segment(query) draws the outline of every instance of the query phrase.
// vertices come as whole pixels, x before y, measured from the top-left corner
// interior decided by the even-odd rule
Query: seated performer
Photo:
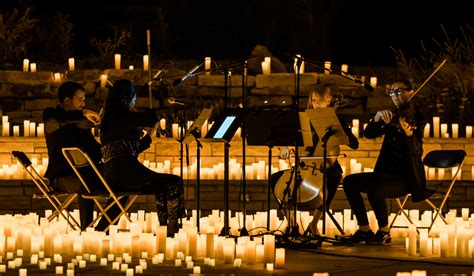
[[[68,80],[59,86],[57,95],[59,104],[54,108],[46,108],[43,112],[43,120],[45,127],[45,137],[48,150],[49,161],[45,176],[50,182],[55,191],[62,191],[72,193],[78,193],[78,201],[80,213],[80,217],[81,229],[84,230],[93,221],[94,201],[85,199],[80,194],[86,192],[81,182],[72,169],[62,154],[62,147],[76,147],[80,148],[88,154],[97,165],[101,161],[100,145],[93,136],[90,128],[100,121],[97,113],[93,111],[84,109],[85,103],[85,91],[82,85]],[[83,172],[88,175],[93,175],[93,170]]]
[[[326,203],[326,207],[328,209],[336,193],[338,187],[342,179],[342,169],[336,157],[339,154],[340,150],[339,146],[327,146],[327,153],[328,157],[326,165],[327,188]],[[313,108],[331,108],[331,104],[333,99],[330,88],[326,86],[322,88],[318,88],[315,86],[311,92],[308,101],[308,109]],[[313,219],[309,224],[304,234],[320,235],[317,225],[323,214],[322,211],[322,205],[320,201],[314,200],[307,203],[300,203],[298,207],[301,210],[309,210],[313,211]],[[313,147],[309,147],[305,149],[303,154],[306,156],[323,156],[322,147],[317,134],[313,130]],[[357,149],[359,144],[357,139],[352,133],[350,127],[343,118],[338,116],[340,122],[343,127],[346,134],[349,138],[349,145],[347,145],[353,149]],[[285,159],[289,158],[289,151],[287,147],[280,147],[280,158]],[[321,172],[323,168],[323,163],[321,158],[320,168]],[[332,107],[337,109],[337,103]]]
[[[138,159],[139,153],[149,148],[152,141],[152,137],[156,131],[159,121],[158,115],[152,110],[141,112],[133,111],[136,99],[136,88],[134,82],[124,79],[116,81],[110,91],[106,100],[104,115],[101,126],[101,137],[102,153],[104,164],[104,177],[115,191],[135,191],[145,194],[154,194],[156,198],[159,224],[168,226],[168,236],[176,233],[179,229],[179,220],[185,216],[183,182],[179,176],[154,172],[140,163]]]
[[[411,193],[413,202],[421,201],[429,197],[434,192],[426,189],[426,183],[424,167],[422,161],[422,140],[425,123],[419,107],[408,101],[414,92],[409,82],[405,80],[397,80],[392,85],[389,94],[398,111],[383,110],[376,113],[364,130],[364,137],[371,139],[385,135],[379,155],[375,165],[374,172],[353,174],[344,178],[343,183],[345,193],[360,228],[347,240],[354,243],[365,242],[369,244],[389,244],[391,240],[388,223],[388,215],[386,198],[397,198]],[[370,228],[365,206],[361,193],[365,193],[378,221],[378,230],[375,235]]]

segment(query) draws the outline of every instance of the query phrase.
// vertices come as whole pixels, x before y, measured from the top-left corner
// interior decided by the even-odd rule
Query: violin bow
[[[447,61],[447,59],[444,59],[441,63],[431,74],[415,91],[407,101],[407,102],[411,100],[421,89],[441,68]]]

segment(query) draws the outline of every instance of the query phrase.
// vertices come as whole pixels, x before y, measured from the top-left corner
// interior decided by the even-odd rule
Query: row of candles
[[[24,120],[23,127],[23,136],[26,137],[30,137],[35,136],[40,137],[44,137],[44,123],[41,123],[37,124],[36,122],[32,122],[28,120]],[[2,135],[3,137],[7,137],[11,135],[11,133],[12,133],[14,137],[19,137],[20,135],[20,125],[13,125],[12,128],[13,132],[11,132],[11,125],[10,127],[9,117],[7,116],[2,116]]]
[[[427,123],[423,131],[423,137],[426,138],[432,137],[435,138],[460,138],[459,131],[459,124],[455,123],[451,124],[451,133],[448,132],[448,123],[440,123],[440,117],[433,117],[432,123]],[[351,128],[352,132],[357,138],[362,137],[360,130],[360,119],[353,119]],[[469,125],[465,125],[465,138],[472,138],[473,126]],[[367,123],[364,123],[362,129],[366,129]]]
[[[193,273],[201,273],[201,266],[194,265],[203,261],[206,266],[214,266],[224,264],[231,264],[235,267],[264,263],[267,270],[284,267],[285,259],[285,249],[275,247],[275,236],[267,234],[262,237],[243,237],[233,238],[221,237],[216,234],[222,227],[223,213],[218,210],[213,210],[212,214],[202,220],[200,233],[195,226],[197,212],[193,211],[191,217],[183,221],[183,226],[174,237],[167,237],[167,231],[166,226],[159,226],[156,213],[146,213],[142,211],[130,214],[132,223],[122,217],[117,225],[111,226],[108,234],[90,228],[83,232],[72,231],[64,220],[60,219],[50,222],[45,218],[39,218],[34,212],[27,215],[0,215],[0,274],[8,269],[16,269],[22,266],[24,258],[29,258],[31,264],[37,264],[40,270],[44,270],[54,262],[57,270],[64,270],[63,263],[68,260],[67,269],[73,272],[75,267],[85,268],[88,262],[92,263],[100,261],[101,266],[110,266],[114,270],[121,270],[130,275],[141,273],[147,268],[148,264],[157,265],[166,261],[174,262],[175,266],[182,267],[184,262],[187,269],[193,269]],[[134,269],[128,267],[133,261],[139,259],[139,265]],[[261,214],[259,220],[262,226],[265,222],[266,214]],[[272,210],[272,219],[276,219],[276,210]],[[127,232],[119,232],[120,227],[126,227]],[[79,216],[76,209],[72,216]],[[46,216],[52,212],[48,211]]]

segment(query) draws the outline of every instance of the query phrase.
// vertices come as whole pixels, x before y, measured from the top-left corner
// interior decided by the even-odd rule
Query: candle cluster
[[[262,237],[246,237],[230,238],[216,235],[220,230],[222,215],[218,210],[214,210],[212,215],[203,219],[201,233],[197,232],[196,221],[196,211],[192,212],[193,216],[183,222],[183,226],[174,237],[167,237],[167,231],[166,226],[159,226],[156,213],[147,213],[139,211],[130,215],[132,222],[128,222],[125,218],[121,218],[118,224],[111,226],[108,235],[104,232],[96,232],[92,227],[82,232],[72,231],[64,220],[60,219],[50,222],[45,218],[33,213],[26,215],[6,215],[0,216],[0,273],[9,270],[18,269],[19,273],[27,273],[27,268],[21,268],[24,263],[38,265],[39,270],[53,269],[57,272],[73,275],[77,269],[86,268],[89,264],[104,266],[110,269],[124,272],[128,275],[141,274],[150,265],[158,265],[165,262],[173,262],[175,266],[190,269],[196,274],[200,274],[205,267],[226,264],[231,264],[235,267],[260,263],[267,263],[267,270],[283,267],[285,262],[285,249],[281,248],[275,249],[275,236],[267,234]],[[78,216],[77,209],[72,215]],[[276,217],[276,209],[271,213]],[[122,233],[119,229],[128,231]]]
[[[26,137],[30,137],[35,136],[40,137],[44,137],[44,124],[42,123],[36,124],[36,122],[32,122],[28,120],[24,120],[23,127],[23,136]],[[5,137],[12,136],[16,137],[20,137],[20,125],[15,125],[11,126],[11,124],[9,121],[9,117],[7,116],[2,116],[2,136]]]
[[[432,123],[426,123],[423,134],[424,138],[428,138],[432,134],[432,138],[460,138],[459,131],[459,124],[455,123],[451,124],[451,134],[448,130],[448,123],[441,123],[440,117],[433,117]],[[469,125],[466,125],[465,130],[465,138],[472,138],[472,131],[473,127]]]

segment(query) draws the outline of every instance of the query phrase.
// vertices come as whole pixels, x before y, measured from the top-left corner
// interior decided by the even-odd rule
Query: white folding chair
[[[113,191],[90,157],[79,148],[63,148],[62,151],[64,156],[84,186],[88,194],[82,195],[85,198],[92,199],[100,210],[100,214],[93,220],[89,226],[93,226],[100,218],[104,216],[110,224],[105,230],[106,232],[111,224],[115,224],[123,214],[130,223],[131,221],[127,211],[133,204],[139,195],[135,192],[125,192],[117,193]],[[97,193],[97,191],[93,191],[87,183],[86,178],[81,170],[89,166],[93,171],[97,181],[101,182],[105,192],[101,193]],[[114,205],[117,205],[121,213],[115,218],[110,218],[106,212]],[[102,206],[99,201],[102,199],[112,199],[113,201],[104,208]],[[120,199],[125,196],[129,197],[127,204],[124,206],[120,203]]]
[[[51,221],[61,215],[68,223],[71,228],[75,230],[79,230],[81,229],[80,225],[69,212],[67,209],[72,202],[77,198],[77,194],[74,194],[62,192],[56,192],[50,184],[49,180],[39,174],[32,164],[31,160],[27,156],[24,152],[20,151],[12,151],[12,154],[29,175],[37,187],[41,191],[41,195],[35,194],[32,196],[35,198],[44,198],[48,200],[48,201],[54,209],[54,212],[47,217],[48,221]],[[65,197],[65,200],[61,200],[62,197]]]

